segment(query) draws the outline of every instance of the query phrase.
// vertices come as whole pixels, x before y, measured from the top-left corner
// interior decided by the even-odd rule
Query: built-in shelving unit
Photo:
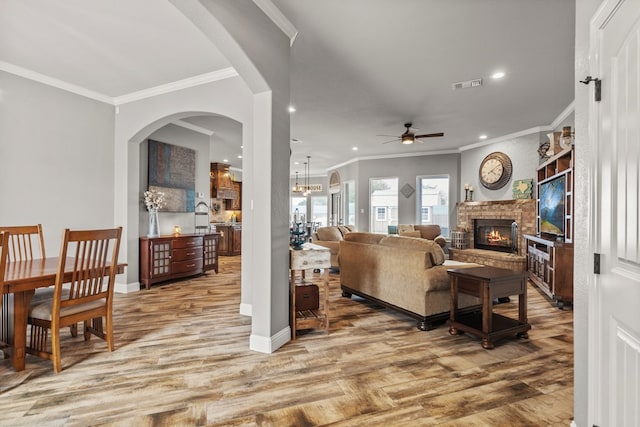
[[[527,254],[527,268],[529,279],[548,296],[557,303],[559,309],[573,303],[573,235],[574,223],[573,219],[574,207],[574,148],[572,146],[554,155],[540,165],[537,171],[537,235],[525,235]],[[540,189],[542,185],[563,175],[565,176],[564,209],[564,236],[556,236],[541,232],[540,197]]]

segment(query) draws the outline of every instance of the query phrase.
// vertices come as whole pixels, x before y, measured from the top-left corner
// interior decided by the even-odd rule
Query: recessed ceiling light
[[[296,108],[294,106],[290,105],[288,108],[289,113],[291,113],[296,112]]]
[[[482,140],[487,139],[487,135],[483,134],[479,136],[479,139]]]
[[[302,141],[296,138],[291,138],[290,141],[295,144],[302,143]]]
[[[491,77],[494,79],[499,79],[504,77],[505,76],[505,72],[500,71],[493,73]]]
[[[353,152],[354,151],[357,151],[359,149],[357,148],[359,147],[356,146],[352,147]]]
[[[295,160],[294,165],[299,165],[300,164],[297,160],[296,162]]]
[[[227,159],[223,159],[224,164],[225,163],[228,163],[229,160]]]
[[[238,155],[237,157],[238,159],[242,159],[242,155]]]
[[[241,147],[242,150],[244,148],[242,144]]]

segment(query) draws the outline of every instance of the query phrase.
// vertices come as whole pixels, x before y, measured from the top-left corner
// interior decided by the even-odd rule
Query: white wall
[[[113,138],[114,134],[114,107],[106,104],[0,71],[0,157],[2,164],[0,168],[0,225],[21,225],[42,223],[47,255],[58,256],[63,228],[104,228],[123,224],[115,221],[113,216],[114,172]]]

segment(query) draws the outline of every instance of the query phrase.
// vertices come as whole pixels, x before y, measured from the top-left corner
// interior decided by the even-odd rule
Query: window
[[[344,186],[345,200],[344,209],[345,207],[345,213],[344,217],[347,225],[356,225],[356,209],[355,205],[356,201],[356,197],[355,182],[352,180],[345,182]]]
[[[310,220],[315,223],[318,223],[318,226],[326,226],[328,217],[328,205],[326,196],[315,196],[311,198],[311,216]]]
[[[370,178],[370,221],[369,230],[372,232],[387,233],[389,225],[398,225],[398,178]]]
[[[440,225],[442,231],[442,235],[449,236],[449,177],[441,175],[439,176],[418,176],[417,183],[419,190],[417,195],[418,209],[417,215],[419,224],[433,224]]]
[[[293,223],[294,219],[294,215],[296,215],[296,210],[297,208],[298,222],[302,222],[303,215],[306,222],[307,216],[307,197],[291,197],[291,206],[290,219]]]
[[[423,207],[425,206],[421,207],[421,219],[420,224],[429,224],[431,220],[430,218],[431,216],[431,211],[430,207]]]

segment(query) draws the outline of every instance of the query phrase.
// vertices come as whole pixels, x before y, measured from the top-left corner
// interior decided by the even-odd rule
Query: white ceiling
[[[480,134],[488,135],[489,140],[553,122],[573,101],[574,75],[574,0],[271,0],[299,31],[291,51],[291,100],[297,111],[291,115],[291,137],[303,141],[292,145],[292,173],[303,170],[302,163],[310,154],[313,174],[354,158],[455,150],[477,143]],[[112,98],[229,68],[231,63],[169,2],[164,0],[122,0],[100,1],[74,0],[2,0],[0,7],[0,69],[26,75],[36,73]],[[185,120],[214,132],[212,153],[216,154],[216,134],[223,143],[240,145],[239,126],[233,123],[225,127],[221,118],[198,117]],[[407,146],[397,143],[381,144],[391,138],[376,135],[400,135],[404,122],[412,121],[421,133],[444,132],[446,136]],[[451,84],[482,77],[483,87],[454,91]],[[507,74],[502,80],[494,81],[489,76],[499,69]],[[231,160],[232,166],[240,166],[239,159]]]

